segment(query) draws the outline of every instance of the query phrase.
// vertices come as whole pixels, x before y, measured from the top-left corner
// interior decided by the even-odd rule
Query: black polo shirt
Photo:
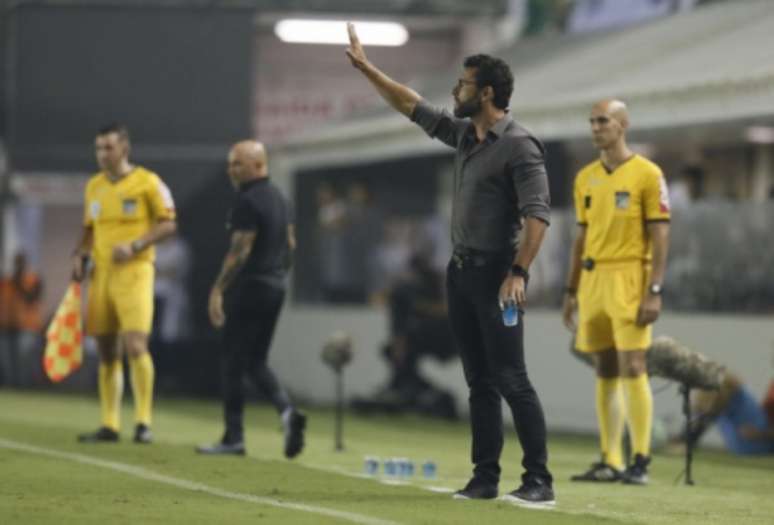
[[[283,285],[289,266],[290,257],[287,234],[288,225],[292,223],[291,209],[287,201],[274,184],[267,177],[250,181],[241,185],[228,217],[227,228],[229,235],[236,231],[256,231],[255,240],[247,260],[232,288],[238,286],[239,282],[254,280]]]
[[[434,107],[423,100],[418,102],[411,118],[429,135],[456,149],[451,233],[454,245],[486,251],[501,252],[515,247],[522,217],[533,217],[548,223],[550,219],[550,203],[548,179],[544,163],[544,148],[541,142],[507,114],[491,128],[482,142],[476,140],[474,124],[468,119],[456,118],[446,111]]]

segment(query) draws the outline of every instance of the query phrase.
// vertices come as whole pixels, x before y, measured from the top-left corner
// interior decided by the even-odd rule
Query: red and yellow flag
[[[58,382],[62,380],[81,366],[83,357],[82,333],[81,294],[81,284],[73,281],[69,286],[62,301],[58,307],[46,333],[46,346],[43,359],[44,370],[51,381]]]

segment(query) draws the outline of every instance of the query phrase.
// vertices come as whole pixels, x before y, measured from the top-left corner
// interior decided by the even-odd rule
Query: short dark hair
[[[487,86],[491,86],[494,92],[493,104],[500,109],[507,109],[513,91],[514,79],[510,67],[501,59],[484,54],[478,54],[467,57],[464,61],[464,68],[476,68],[476,83],[478,88],[483,88]]]
[[[121,139],[127,142],[130,142],[130,134],[127,126],[121,123],[114,122],[106,125],[100,128],[97,133],[97,136],[101,136],[106,135],[113,133],[117,134]]]

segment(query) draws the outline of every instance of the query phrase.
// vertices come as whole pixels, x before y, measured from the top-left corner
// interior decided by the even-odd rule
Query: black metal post
[[[680,388],[680,391],[683,397],[683,412],[686,420],[685,445],[685,485],[695,485],[694,481],[692,477],[693,445],[693,439],[691,439],[690,432],[692,420],[692,414],[690,400],[690,385],[683,383]]]
[[[344,408],[343,389],[343,372],[341,368],[335,368],[336,380],[336,400],[335,423],[335,451],[344,451],[343,438],[343,412]]]

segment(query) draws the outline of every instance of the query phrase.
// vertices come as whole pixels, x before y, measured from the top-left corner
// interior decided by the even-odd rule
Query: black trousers
[[[511,255],[480,257],[464,259],[454,256],[448,267],[447,281],[449,316],[454,336],[459,348],[469,393],[470,413],[472,436],[472,459],[475,477],[492,484],[498,484],[501,470],[499,460],[503,446],[503,429],[501,398],[505,399],[511,411],[517,435],[523,451],[523,480],[540,479],[551,485],[553,480],[547,468],[546,427],[542,407],[528,376],[524,358],[524,321],[521,317],[517,326],[509,327],[504,326],[498,302],[499,289],[510,267]]]
[[[243,440],[243,415],[245,403],[243,381],[246,373],[268,398],[280,413],[291,406],[289,398],[274,374],[267,366],[267,359],[275,328],[284,301],[285,293],[284,288],[256,281],[235,283],[224,299],[224,307],[226,319],[222,334],[222,380],[226,434],[224,438],[224,442],[239,442]]]

